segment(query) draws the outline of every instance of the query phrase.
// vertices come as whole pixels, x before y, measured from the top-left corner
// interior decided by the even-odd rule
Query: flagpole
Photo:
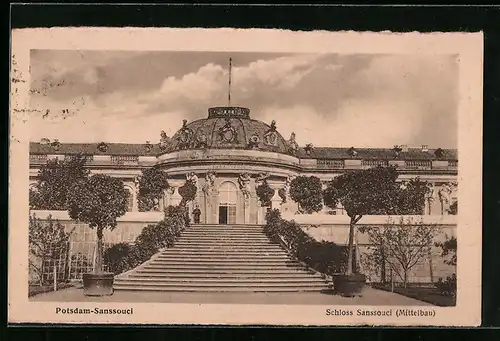
[[[231,64],[232,60],[233,59],[229,58],[229,77],[228,94],[228,107],[230,107],[231,97],[231,70],[232,66]]]

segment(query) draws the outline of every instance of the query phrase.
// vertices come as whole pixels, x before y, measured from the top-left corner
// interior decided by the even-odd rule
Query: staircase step
[[[192,224],[187,228],[218,228],[223,229],[236,228],[247,229],[260,228],[264,228],[264,225],[252,224],[246,225],[248,224]]]
[[[229,238],[221,237],[199,238],[194,238],[180,237],[176,242],[176,244],[183,243],[219,243],[244,244],[262,244],[260,243],[266,244],[270,243],[269,239],[265,238]]]
[[[190,234],[183,232],[181,238],[191,238],[202,239],[219,238],[238,239],[249,238],[263,240],[269,240],[269,238],[265,235],[261,233],[250,234],[230,233],[232,234],[226,233],[219,233],[215,232],[211,233],[198,233],[196,234],[192,233]]]
[[[180,255],[184,256],[197,255],[204,255],[208,256],[213,255],[235,255],[252,257],[255,256],[265,256],[284,255],[288,255],[285,251],[281,249],[260,251],[248,250],[237,250],[228,248],[226,249],[191,249],[187,250],[181,249],[171,248],[165,250],[160,254],[165,255]]]
[[[256,264],[267,263],[275,265],[282,265],[287,264],[291,262],[295,263],[295,261],[290,259],[286,257],[256,257],[252,258],[244,257],[226,257],[222,256],[200,257],[192,256],[194,257],[184,257],[178,256],[164,257],[160,256],[151,261],[157,263],[158,262],[167,264],[177,264],[181,263],[188,264],[240,264],[244,263],[251,264]]]
[[[318,275],[312,275],[309,273],[304,273],[272,274],[268,273],[256,274],[250,274],[246,273],[234,274],[221,273],[217,274],[201,273],[189,273],[179,274],[178,272],[172,273],[158,273],[141,271],[128,275],[128,278],[153,278],[188,279],[192,279],[194,278],[200,280],[228,279],[247,280],[273,279],[278,281],[297,280],[306,280],[304,281],[323,279]],[[124,277],[119,279],[125,279]]]
[[[313,283],[314,284],[326,284],[326,282],[319,278],[313,277],[305,279],[303,278],[274,279],[275,278],[182,278],[160,277],[128,277],[130,278],[116,279],[117,283],[135,283],[148,285],[151,283],[160,284],[164,284],[211,285],[215,284],[223,286],[228,285],[257,285],[261,284],[270,285],[287,285],[291,284],[306,285]]]
[[[123,285],[114,286],[114,290],[135,291],[172,292],[252,292],[256,293],[275,292],[318,292],[329,289],[325,286],[308,286],[302,287],[298,286],[292,287],[217,287],[219,286],[208,287],[164,286],[145,286]]]
[[[201,249],[205,248],[210,249],[216,248],[218,247],[227,249],[228,248],[245,250],[246,249],[266,249],[283,250],[279,245],[275,244],[268,243],[263,243],[256,245],[248,245],[243,244],[237,245],[229,243],[206,243],[202,244],[198,243],[189,243],[177,244],[177,242],[174,246],[175,249]]]
[[[171,253],[167,254],[164,253],[160,255],[155,259],[168,260],[177,260],[182,261],[185,259],[198,259],[203,261],[208,260],[234,260],[243,261],[256,259],[275,260],[281,260],[285,259],[288,260],[288,256],[286,254],[270,255],[257,254],[251,256],[247,255],[231,254],[229,255],[220,253],[216,254],[204,254],[198,253],[184,254],[180,254],[176,252]]]
[[[162,269],[166,268],[171,269],[176,269],[193,270],[197,269],[204,270],[244,270],[273,270],[277,268],[277,265],[261,264],[253,264],[249,265],[245,264],[235,265],[207,264],[180,264],[182,263],[174,264],[160,264],[157,263],[144,266],[144,269]],[[282,265],[280,268],[303,269],[304,267],[299,264],[292,264],[288,265]]]
[[[224,233],[230,234],[234,234],[241,233],[251,235],[265,235],[264,230],[262,229],[209,229],[193,228],[189,228],[185,230],[184,229],[183,233],[192,234],[208,234],[209,232],[225,234]]]
[[[153,274],[167,274],[165,275],[173,274],[199,276],[205,275],[209,276],[216,275],[268,275],[272,276],[289,275],[300,275],[304,274],[311,275],[316,275],[312,270],[308,270],[304,268],[293,268],[289,267],[283,268],[274,268],[266,270],[258,269],[219,269],[221,268],[213,269],[199,269],[187,268],[183,269],[159,268],[145,266],[145,267],[136,270],[136,273]]]
[[[228,287],[237,287],[241,286],[245,288],[258,287],[306,287],[325,287],[328,285],[324,282],[306,283],[291,283],[269,282],[260,283],[240,282],[213,282],[215,283],[205,282],[191,283],[183,281],[171,282],[167,281],[147,280],[134,280],[128,279],[115,282],[116,286],[123,285],[139,285],[142,287],[152,286],[165,287],[179,286],[204,288],[217,287],[221,288]]]
[[[265,242],[247,242],[243,241],[239,242],[229,241],[205,241],[207,242],[199,241],[190,241],[178,240],[173,246],[194,246],[198,247],[209,246],[207,247],[215,246],[219,246],[217,245],[223,246],[244,247],[264,247],[269,246],[276,247],[277,245],[270,242],[269,241]]]

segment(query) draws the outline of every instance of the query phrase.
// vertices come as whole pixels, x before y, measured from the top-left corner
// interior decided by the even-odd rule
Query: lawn
[[[434,287],[425,287],[411,286],[406,288],[402,287],[394,287],[394,292],[401,295],[412,298],[435,305],[444,307],[456,305],[456,298],[450,295],[446,295],[440,292]],[[377,289],[388,291],[391,291],[391,285],[375,284],[371,286]]]

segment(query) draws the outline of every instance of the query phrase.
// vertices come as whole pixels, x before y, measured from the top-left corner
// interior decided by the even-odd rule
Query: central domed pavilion
[[[163,132],[158,159],[158,166],[169,174],[171,188],[167,194],[164,205],[177,204],[181,198],[177,190],[187,180],[193,181],[198,188],[196,200],[191,203],[191,210],[198,206],[202,212],[201,218],[203,223],[224,224],[254,224],[261,223],[265,212],[256,195],[256,187],[265,180],[275,191],[273,203],[282,203],[287,195],[289,184],[292,178],[300,173],[299,159],[295,156],[299,149],[293,133],[288,141],[278,132],[275,120],[268,124],[252,119],[248,108],[236,107],[215,107],[208,110],[208,117],[191,122],[184,120],[181,128],[169,139]]]

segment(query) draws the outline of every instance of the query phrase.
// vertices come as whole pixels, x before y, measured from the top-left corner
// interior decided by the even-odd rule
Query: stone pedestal
[[[170,205],[175,206],[179,204],[182,199],[182,198],[178,191],[179,186],[176,186],[172,188],[174,188],[174,192],[170,197]]]

